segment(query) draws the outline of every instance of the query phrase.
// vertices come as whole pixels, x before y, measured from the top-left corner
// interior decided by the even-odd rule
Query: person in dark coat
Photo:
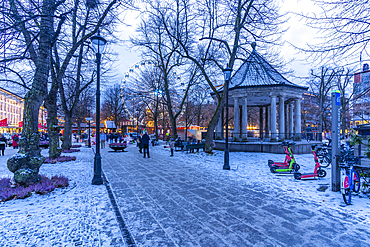
[[[114,139],[115,143],[117,143],[119,138],[119,135],[116,131],[114,134]]]
[[[148,157],[149,158],[150,158],[149,151],[149,144],[150,138],[148,134],[147,133],[146,131],[144,135],[143,135],[141,139],[142,139],[142,141],[144,152],[144,157],[145,159],[147,153]]]
[[[4,135],[0,133],[0,145],[1,155],[4,156],[4,154],[6,146],[7,139],[3,136]]]
[[[138,136],[137,141],[137,147],[139,147],[139,152],[142,153],[143,145],[142,140],[142,136],[141,138],[142,134]]]

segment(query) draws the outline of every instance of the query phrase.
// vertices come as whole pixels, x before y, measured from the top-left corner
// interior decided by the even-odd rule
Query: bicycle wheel
[[[350,205],[351,199],[351,190],[349,189],[345,189],[345,193],[343,194],[341,195],[343,195],[343,199],[346,204],[349,205]]]
[[[326,155],[322,155],[318,156],[318,161],[319,159],[320,166],[325,168],[329,166],[331,163],[331,159]]]
[[[353,175],[353,182],[352,180],[353,187],[353,191],[356,193],[358,193],[360,189],[360,177],[358,173],[356,173],[358,172],[354,170]]]

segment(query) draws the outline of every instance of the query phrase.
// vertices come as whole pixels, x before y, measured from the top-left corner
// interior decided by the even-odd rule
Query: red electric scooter
[[[291,160],[293,160],[295,164],[295,161],[293,153],[291,149],[291,146],[295,144],[294,142],[291,143],[287,142],[283,141],[285,142],[282,142],[283,147],[286,154],[286,156],[284,162],[275,162],[272,160],[268,160],[268,165],[271,169],[271,167],[282,168],[287,168],[290,166]]]
[[[315,166],[314,171],[313,173],[306,173],[302,174],[298,172],[295,172],[294,174],[294,178],[298,180],[302,179],[320,177],[325,177],[326,175],[326,171],[322,169],[318,160],[315,149],[317,145],[318,144],[315,144],[310,147],[312,147],[312,151],[314,155]]]

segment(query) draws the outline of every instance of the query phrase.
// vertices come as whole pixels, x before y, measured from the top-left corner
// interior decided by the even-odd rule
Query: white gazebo
[[[248,107],[259,107],[259,138],[272,141],[290,139],[301,140],[301,104],[302,96],[309,88],[297,85],[289,81],[274,68],[260,55],[256,51],[256,43],[252,43],[253,50],[250,55],[234,74],[230,80],[229,91],[229,107],[234,107],[234,131],[233,133],[234,139],[247,140],[248,112]],[[216,128],[216,139],[222,139],[223,133],[223,120],[221,117]]]

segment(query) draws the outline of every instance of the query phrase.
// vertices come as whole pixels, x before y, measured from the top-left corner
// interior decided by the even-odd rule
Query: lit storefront
[[[0,88],[0,133],[20,133],[22,130],[23,122],[24,100],[23,98],[5,89]],[[39,113],[39,126],[42,130],[46,121],[46,111],[42,106]]]

